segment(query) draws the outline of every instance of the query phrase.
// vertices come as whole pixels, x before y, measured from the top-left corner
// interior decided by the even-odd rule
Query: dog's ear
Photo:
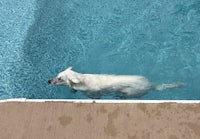
[[[80,83],[80,82],[79,78],[75,77],[70,77],[69,80],[71,83],[76,84]]]
[[[66,69],[68,70],[72,70],[72,66],[71,66]]]
[[[72,73],[68,75],[68,77],[69,81],[75,84],[77,84],[81,82],[79,78],[76,74]]]
[[[69,79],[72,83],[76,84],[80,83],[80,80],[78,78],[74,77]]]

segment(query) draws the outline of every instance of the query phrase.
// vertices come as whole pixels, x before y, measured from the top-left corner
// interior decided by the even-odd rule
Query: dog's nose
[[[51,80],[48,80],[48,83],[51,84]]]

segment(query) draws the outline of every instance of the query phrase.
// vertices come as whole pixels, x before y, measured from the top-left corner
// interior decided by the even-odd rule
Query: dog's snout
[[[48,80],[48,83],[51,84],[51,81],[53,80]]]

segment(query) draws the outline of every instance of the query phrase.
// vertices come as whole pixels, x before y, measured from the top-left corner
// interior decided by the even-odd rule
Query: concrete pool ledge
[[[200,139],[200,101],[187,100],[167,100],[163,101],[151,100],[89,100],[47,99],[28,99],[22,98],[18,99],[0,100],[0,139],[11,139],[9,138],[21,139],[35,138],[40,139],[56,139],[54,138],[63,139],[140,139]]]
[[[112,100],[106,99],[108,100],[92,99],[34,99],[18,98],[14,98],[16,99],[12,99],[0,100],[0,103],[7,102],[63,102],[80,103],[187,103],[185,104],[190,103],[200,103],[200,100]]]

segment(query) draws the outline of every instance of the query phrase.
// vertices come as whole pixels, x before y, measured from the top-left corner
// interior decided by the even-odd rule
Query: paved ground
[[[0,138],[3,139],[45,139],[200,139],[200,104],[179,104],[173,103],[151,104],[108,104],[94,103],[90,104],[59,102],[41,102],[37,103],[33,102],[7,102],[3,103],[0,103]]]

